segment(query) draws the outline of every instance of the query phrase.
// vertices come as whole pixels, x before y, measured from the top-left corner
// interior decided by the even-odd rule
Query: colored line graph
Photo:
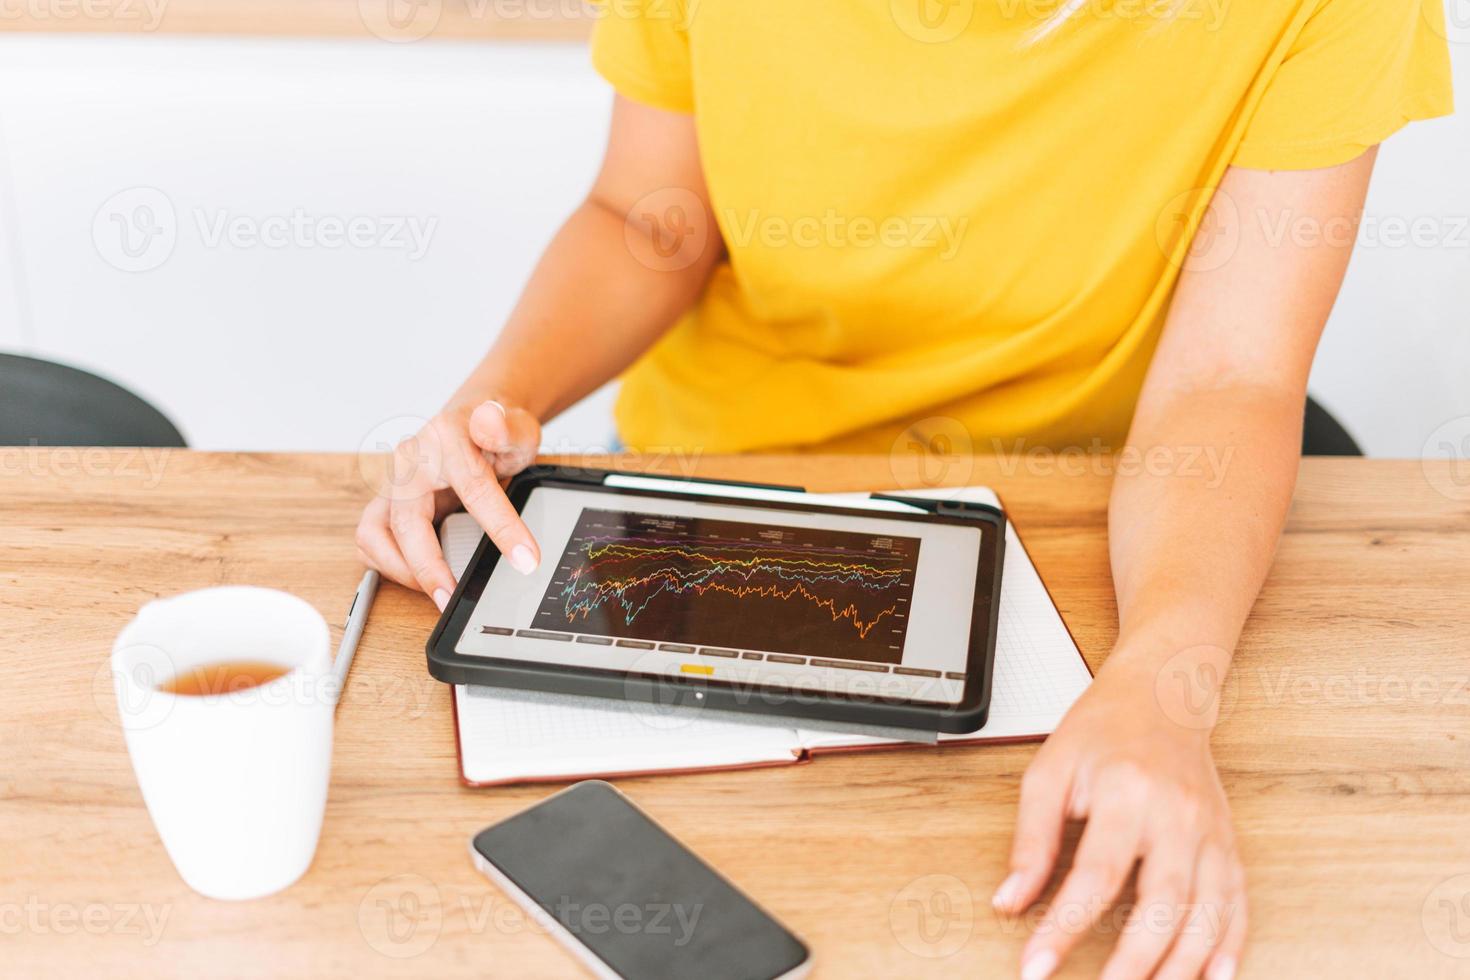
[[[842,531],[584,509],[537,611],[536,625],[614,636],[894,663],[900,661],[919,543],[916,538],[882,537]]]

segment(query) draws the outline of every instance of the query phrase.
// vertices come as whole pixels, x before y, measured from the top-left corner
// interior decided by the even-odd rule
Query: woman
[[[443,606],[453,585],[432,522],[462,503],[522,572],[536,568],[540,551],[497,483],[533,458],[541,423],[620,374],[619,434],[634,449],[881,452],[940,433],[961,432],[979,452],[1039,446],[1127,449],[1151,460],[1217,459],[1222,467],[1136,466],[1116,478],[1110,506],[1111,555],[1121,629],[1097,680],[1035,757],[1023,781],[1011,871],[993,899],[1004,913],[1024,911],[1049,881],[1066,818],[1088,820],[1073,866],[1023,952],[1023,977],[1044,978],[1105,911],[1138,862],[1138,910],[1149,926],[1122,930],[1106,976],[1231,977],[1247,930],[1242,868],[1204,725],[1156,677],[1184,670],[1218,684],[1266,572],[1293,492],[1308,369],[1346,266],[1378,143],[1408,121],[1450,112],[1447,54],[1438,0],[1163,0],[1134,4],[1079,0],[616,0],[604,10],[593,39],[593,63],[617,90],[604,163],[593,188],[551,243],[493,349],[395,466],[403,486],[367,507],[358,534],[364,561]]]

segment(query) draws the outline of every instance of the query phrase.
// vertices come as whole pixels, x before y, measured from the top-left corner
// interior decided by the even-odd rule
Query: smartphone
[[[637,980],[769,980],[804,977],[810,969],[810,952],[803,942],[665,831],[613,786],[597,779],[580,782],[477,834],[470,844],[475,865],[554,935],[598,977]]]

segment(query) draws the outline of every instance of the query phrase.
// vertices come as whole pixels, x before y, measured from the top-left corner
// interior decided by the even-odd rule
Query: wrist
[[[510,385],[495,379],[483,379],[472,377],[464,383],[444,405],[443,412],[460,416],[467,420],[476,408],[488,401],[494,401],[505,409],[518,408],[526,411],[540,422],[541,412],[537,406],[529,405],[521,394]]]
[[[1196,638],[1166,640],[1136,637],[1119,641],[1100,671],[1099,680],[1106,679],[1110,688],[1128,691],[1134,710],[1154,715],[1181,732],[1208,736],[1220,719],[1226,679],[1231,659],[1231,650],[1213,642],[1198,642]]]

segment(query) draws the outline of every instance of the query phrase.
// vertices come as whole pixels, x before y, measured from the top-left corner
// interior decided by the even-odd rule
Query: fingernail
[[[1021,873],[1013,872],[998,886],[992,898],[992,906],[998,909],[1009,909],[1015,905],[1021,882]]]
[[[1043,949],[1030,956],[1023,962],[1021,972],[1021,980],[1046,980],[1054,971],[1058,963],[1057,955],[1053,950]]]
[[[493,406],[500,411],[503,417],[507,416],[507,411],[503,404],[495,400],[487,400],[485,403]]]
[[[531,550],[526,545],[516,545],[509,555],[509,559],[513,567],[524,575],[529,575],[537,569],[537,562]]]
[[[1207,980],[1232,980],[1236,971],[1236,965],[1234,959],[1229,956],[1223,956],[1216,959],[1210,966],[1207,973]]]
[[[440,611],[444,611],[451,595],[445,590],[441,588],[435,590],[432,595],[432,599]]]

